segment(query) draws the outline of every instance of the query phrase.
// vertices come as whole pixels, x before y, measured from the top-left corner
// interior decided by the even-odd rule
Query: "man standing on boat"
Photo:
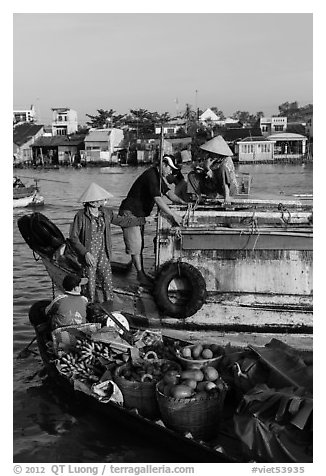
[[[170,155],[165,155],[162,159],[161,174],[160,171],[160,164],[159,162],[149,168],[138,177],[132,186],[126,197],[122,202],[120,206],[119,214],[123,216],[134,217],[148,217],[151,213],[155,204],[165,213],[171,218],[175,225],[180,226],[180,218],[176,215],[173,212],[163,199],[162,195],[167,196],[173,203],[182,204],[187,203],[177,196],[168,186],[166,181],[166,177],[171,174],[173,170],[178,170]],[[152,280],[145,274],[143,266],[144,230],[144,226],[136,226],[123,229],[123,235],[126,248],[126,253],[131,255],[132,260],[137,272],[137,278],[140,284],[146,286],[152,286]]]

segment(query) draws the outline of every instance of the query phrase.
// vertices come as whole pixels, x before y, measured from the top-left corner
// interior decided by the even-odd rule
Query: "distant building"
[[[122,129],[112,128],[107,128],[103,129],[90,129],[85,138],[85,145],[86,161],[90,162],[103,161],[111,162],[113,163],[118,162],[118,153],[120,149],[122,149],[124,134]]]
[[[13,110],[13,120],[14,124],[16,124],[22,122],[34,122],[36,113],[35,114],[35,109],[33,105],[31,105],[30,109],[19,109]]]
[[[305,130],[306,134],[307,135],[309,139],[313,139],[313,117],[312,114],[310,118],[309,116],[306,122]]]
[[[84,142],[85,134],[76,134],[69,136],[44,136],[40,137],[32,144],[33,154],[33,162],[36,164],[51,164],[55,165],[59,164],[71,164],[79,161],[84,149]]]
[[[272,134],[285,132],[287,128],[287,117],[261,117],[260,120],[260,127],[262,135],[266,137],[271,135]]]
[[[167,123],[163,124],[163,130],[164,134],[169,135],[175,135],[179,129],[185,129],[186,127],[186,121],[183,119],[176,119],[174,120],[168,121]],[[160,134],[162,126],[160,125],[156,125],[155,128],[155,134]]]
[[[52,108],[53,113],[52,128],[52,136],[63,135],[68,135],[76,133],[78,128],[77,116],[77,112],[71,109],[67,108]]]
[[[274,147],[275,141],[271,140],[261,136],[253,137],[247,137],[238,142],[237,141],[239,162],[256,162],[273,161]]]
[[[50,125],[44,125],[44,131],[43,136],[48,137],[52,137],[52,126]]]
[[[13,133],[13,150],[14,162],[15,164],[25,162],[32,161],[32,146],[37,139],[42,136],[43,132],[43,125],[38,125],[28,122],[23,123],[19,123],[14,126]]]
[[[212,122],[215,123],[220,120],[220,116],[217,116],[214,111],[213,111],[209,108],[207,108],[199,117],[199,121],[202,123],[206,123],[206,121]]]
[[[286,133],[274,134],[267,137],[268,140],[275,142],[274,151],[274,159],[284,159],[293,158],[291,159],[301,158],[306,153],[306,149],[307,137],[299,134],[284,132]]]
[[[238,145],[242,139],[245,139],[249,137],[262,137],[261,131],[260,131],[259,127],[243,128],[245,127],[228,127],[223,131],[222,135],[224,139],[234,153],[234,154],[238,154],[239,150],[239,146]]]
[[[228,117],[224,119],[219,119],[213,123],[216,125],[220,127],[224,127],[228,128],[235,127],[241,127],[244,125],[237,119],[235,119]]]

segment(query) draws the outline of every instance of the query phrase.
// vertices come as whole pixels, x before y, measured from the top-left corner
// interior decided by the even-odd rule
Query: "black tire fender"
[[[41,246],[50,246],[55,250],[65,243],[65,239],[62,233],[56,225],[52,222],[44,215],[38,212],[32,214],[30,221],[31,231],[36,241],[38,241]]]
[[[206,284],[205,280],[200,271],[188,263],[182,262],[169,261],[169,262],[163,264],[157,274],[154,285],[153,294],[157,305],[159,309],[169,316],[179,318],[184,318],[189,317],[196,313],[203,305],[207,297]],[[168,293],[170,282],[176,278],[183,278],[189,282],[191,290],[189,298],[187,302],[172,302],[169,297]]]

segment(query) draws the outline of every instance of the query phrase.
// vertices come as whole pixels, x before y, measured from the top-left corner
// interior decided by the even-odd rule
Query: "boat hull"
[[[44,205],[44,198],[38,194],[33,193],[32,195],[26,197],[20,198],[14,198],[13,201],[13,208],[22,208],[32,206],[40,206]]]
[[[293,302],[289,304],[283,295],[284,303],[271,305],[265,302],[262,295],[261,302],[257,302],[257,295],[241,295],[237,296],[224,294],[216,295],[209,295],[205,304],[194,315],[184,319],[172,318],[159,311],[152,293],[134,284],[123,287],[114,286],[114,298],[111,309],[124,312],[132,323],[137,325],[159,329],[178,338],[183,338],[189,341],[197,341],[206,338],[217,341],[225,345],[229,343],[237,347],[245,347],[249,344],[256,345],[264,345],[273,338],[277,338],[294,347],[303,351],[311,351],[313,347],[313,315],[309,300],[293,298]],[[61,290],[63,278],[71,270],[61,267],[54,261],[45,256],[41,256],[42,261],[54,284]]]
[[[38,331],[38,327],[44,330],[44,325],[34,327],[41,356],[46,368],[47,373],[54,385],[56,391],[63,391],[65,395],[65,400],[70,399],[75,408],[76,404],[84,406],[87,410],[98,414],[102,421],[107,418],[110,429],[112,426],[112,421],[116,422],[119,426],[125,426],[130,432],[130,428],[135,432],[149,439],[152,443],[183,456],[189,462],[213,462],[224,463],[245,462],[246,460],[241,452],[241,445],[238,440],[234,449],[235,441],[232,440],[233,446],[231,455],[227,455],[218,451],[220,444],[214,443],[214,440],[209,443],[199,442],[194,439],[185,437],[167,428],[159,421],[153,421],[143,417],[134,410],[130,410],[112,402],[103,403],[93,396],[78,389],[78,386],[71,382],[60,374],[55,366],[51,361],[46,349],[46,340],[42,331]],[[215,444],[217,450],[213,449]]]

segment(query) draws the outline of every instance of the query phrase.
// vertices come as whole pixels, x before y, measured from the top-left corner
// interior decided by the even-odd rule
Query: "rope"
[[[177,262],[177,266],[178,272],[179,277],[181,277],[180,267],[181,259],[179,258]]]
[[[190,203],[187,204],[187,209],[182,219],[182,226],[189,226],[190,214],[192,208],[192,204]]]
[[[55,287],[53,279],[52,281],[52,299],[56,298],[55,297]]]
[[[255,216],[256,212],[256,209],[254,208],[252,217],[250,218],[248,223],[251,227],[251,231],[248,237],[247,243],[246,243],[242,249],[246,248],[249,242],[251,237],[255,234],[257,235],[254,242],[252,249],[253,250],[255,250],[256,245],[260,235],[260,233],[258,225],[258,220]],[[249,219],[247,218],[243,218],[240,223],[244,223]],[[245,231],[240,231],[240,237],[244,232]]]

